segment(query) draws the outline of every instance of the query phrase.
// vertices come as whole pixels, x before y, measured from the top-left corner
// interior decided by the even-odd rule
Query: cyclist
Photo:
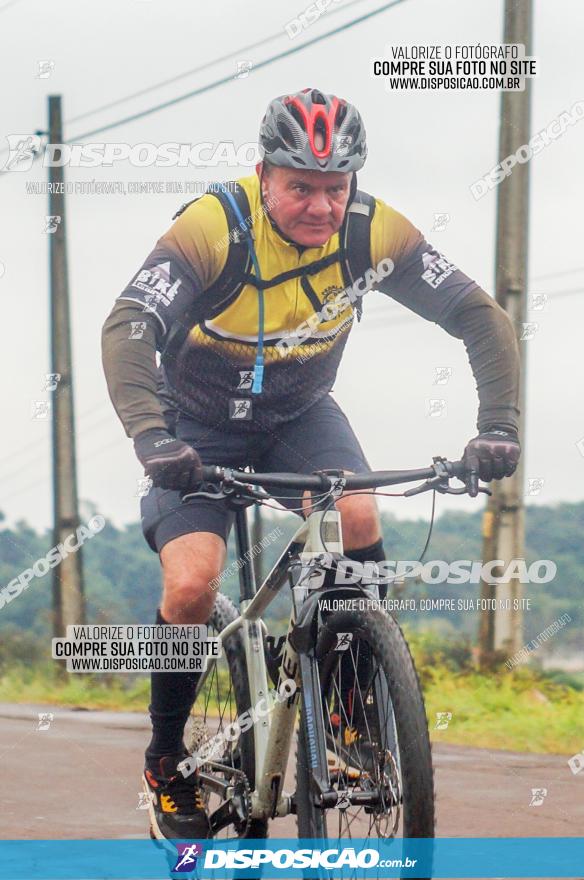
[[[489,481],[513,474],[518,461],[518,353],[515,332],[507,315],[486,292],[435,249],[401,213],[357,188],[356,172],[363,167],[367,153],[364,124],[354,105],[312,88],[271,100],[262,122],[259,139],[264,155],[254,174],[206,194],[186,206],[117,299],[103,327],[103,365],[113,405],[153,486],[141,502],[143,532],[150,547],[159,554],[163,575],[163,593],[157,623],[206,623],[214,605],[213,583],[223,568],[231,516],[223,504],[200,497],[182,505],[181,498],[205,464],[305,473],[331,467],[356,472],[370,469],[360,444],[331,391],[348,334],[362,306],[362,293],[373,286],[464,342],[479,393],[478,435],[467,444],[463,455],[475,478]],[[203,838],[210,829],[195,773],[185,779],[175,768],[184,755],[183,729],[193,702],[198,675],[157,671],[152,674],[150,712],[153,731],[146,753],[145,786],[152,794],[154,831],[161,837]],[[347,495],[340,500],[346,555],[359,562],[384,560],[379,516],[372,494]],[[290,497],[280,502],[291,510],[307,505],[306,499]]]

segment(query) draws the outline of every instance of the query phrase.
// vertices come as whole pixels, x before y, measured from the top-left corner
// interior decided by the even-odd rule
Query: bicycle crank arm
[[[225,782],[207,773],[199,772],[197,777],[201,786],[205,789],[219,795],[224,799],[227,800],[233,797],[234,793],[234,784]]]

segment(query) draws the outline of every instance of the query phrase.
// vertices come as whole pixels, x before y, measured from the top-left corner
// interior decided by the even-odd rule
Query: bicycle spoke
[[[195,741],[193,754],[200,752],[202,756],[202,774],[209,774],[224,783],[236,784],[245,791],[245,765],[242,761],[241,733],[236,739],[221,737],[239,715],[237,698],[231,671],[230,651],[224,649],[224,655],[213,666],[203,683],[191,711],[195,736],[199,734],[199,742]],[[230,807],[217,790],[206,789],[204,795],[208,814],[220,823],[214,837],[232,839],[240,836],[237,823],[241,824],[240,813]],[[213,626],[208,632],[215,637],[220,632]],[[230,650],[232,659],[237,650],[232,646]],[[207,742],[210,746],[205,750]]]
[[[367,807],[353,804],[342,809],[336,808],[337,836],[352,839],[356,836],[365,838],[394,836],[399,822],[401,782],[398,775],[396,757],[388,750],[388,728],[393,715],[392,705],[379,701],[378,696],[384,693],[381,677],[382,670],[377,660],[373,646],[359,639],[354,641],[329,669],[325,694],[322,701],[327,748],[331,754],[335,769],[331,774],[331,785],[340,792],[354,793],[366,791],[377,791],[377,805]],[[325,820],[332,813],[330,808],[325,813]]]

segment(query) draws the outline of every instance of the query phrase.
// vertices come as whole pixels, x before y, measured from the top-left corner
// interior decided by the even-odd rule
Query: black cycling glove
[[[479,479],[486,482],[512,475],[516,469],[521,453],[521,449],[517,433],[493,427],[473,438],[467,445],[464,451],[463,460],[467,469],[469,494],[473,497],[477,495]]]
[[[197,452],[185,442],[175,438],[163,429],[153,428],[138,434],[134,441],[134,448],[137,456],[144,467],[146,475],[152,479],[154,485],[165,489],[182,490],[187,490],[191,488],[202,479],[202,462]]]

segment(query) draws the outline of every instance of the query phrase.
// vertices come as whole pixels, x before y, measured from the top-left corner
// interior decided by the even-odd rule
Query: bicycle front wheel
[[[299,838],[358,838],[433,837],[435,824],[433,773],[428,727],[420,684],[410,652],[402,632],[395,619],[379,611],[338,611],[327,617],[319,633],[316,652],[319,664],[322,709],[331,787],[340,794],[335,806],[324,809],[317,804],[310,767],[306,723],[301,715],[297,755],[297,812]]]

